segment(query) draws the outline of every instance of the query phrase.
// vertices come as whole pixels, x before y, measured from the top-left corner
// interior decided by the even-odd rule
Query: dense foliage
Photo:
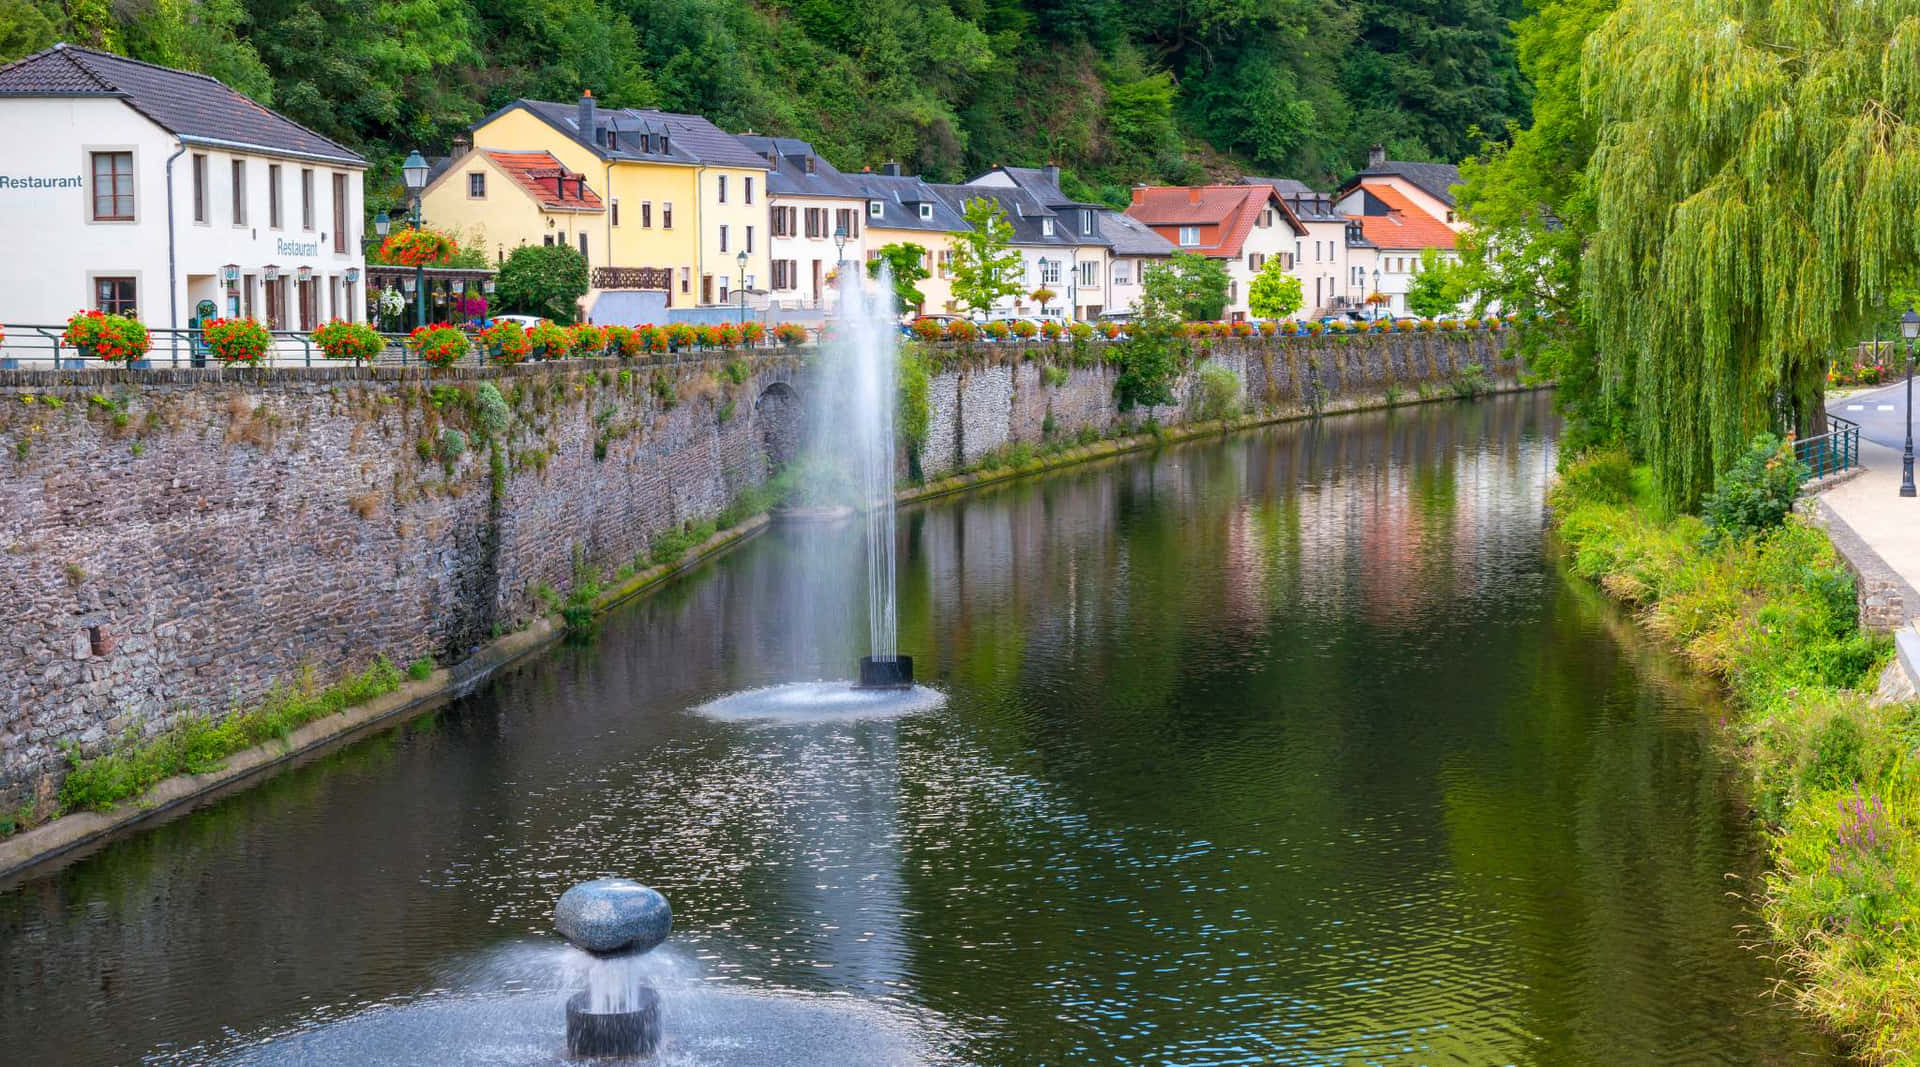
[[[560,323],[571,323],[578,313],[578,302],[589,290],[589,275],[585,259],[569,245],[524,245],[515,249],[501,266],[496,282],[496,293],[502,308],[508,312],[542,316]]]
[[[1276,256],[1267,260],[1249,286],[1249,309],[1254,317],[1262,319],[1281,319],[1290,317],[1301,309],[1303,302],[1303,286],[1299,276],[1287,271],[1281,257]]]
[[[1791,511],[1808,470],[1795,456],[1791,443],[1771,434],[1757,434],[1746,452],[1726,471],[1719,476],[1712,491],[1702,501],[1701,514],[1716,538],[1754,536],[1781,525]]]
[[[1228,163],[1322,181],[1350,173],[1378,140],[1400,158],[1458,158],[1470,148],[1470,131],[1526,118],[1527,100],[1507,23],[1521,13],[1521,0],[1359,0],[1347,5],[1188,0],[1142,5],[1113,0],[935,0],[915,5],[863,0],[56,0],[0,0],[0,62],[63,39],[209,73],[315,129],[374,154],[382,181],[398,199],[396,158],[409,149],[440,150],[455,131],[518,95],[571,101],[586,87],[611,106],[652,105],[704,113],[726,128],[807,137],[844,168],[897,160],[938,179],[955,179],[995,164],[1058,162],[1068,169],[1068,191],[1124,204],[1131,181],[1191,181]]]
[[[987,197],[976,197],[965,202],[963,214],[971,229],[955,238],[952,260],[952,291],[958,300],[978,312],[990,312],[998,298],[1020,294],[1022,286],[1022,263],[1020,251],[1009,246],[1015,233],[998,200]]]
[[[887,244],[876,250],[875,256],[866,263],[869,277],[879,278],[883,269],[887,271],[894,292],[896,312],[904,313],[917,309],[925,302],[925,295],[916,285],[930,276],[924,264],[929,252],[923,247],[913,242]]]

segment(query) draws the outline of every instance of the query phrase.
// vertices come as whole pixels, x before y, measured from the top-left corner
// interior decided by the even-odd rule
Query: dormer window
[[[1091,235],[1094,231],[1094,215],[1092,211],[1087,209],[1082,209],[1080,213],[1081,217],[1081,231],[1083,235]]]
[[[1054,222],[1052,218],[1042,219],[1042,228],[1043,236],[1052,237],[1055,233]]]
[[[608,129],[606,132],[606,145],[610,151],[614,151],[618,150],[619,146],[618,134],[616,130]]]
[[[919,218],[923,220],[931,220],[933,217],[933,206],[929,203],[919,203],[918,208]]]
[[[878,218],[882,217],[884,209],[884,203],[880,199],[868,200],[868,213],[871,218]]]

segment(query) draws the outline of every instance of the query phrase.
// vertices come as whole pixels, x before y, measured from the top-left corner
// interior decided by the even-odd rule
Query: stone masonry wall
[[[345,369],[0,372],[0,807],[52,797],[69,747],[95,754],[132,733],[151,735],[187,716],[221,716],[306,671],[329,682],[383,654],[399,665],[426,654],[447,665],[543,611],[542,591],[570,591],[578,566],[602,575],[635,560],[659,533],[714,516],[791,452],[809,406],[804,357],[783,353],[630,366],[604,361],[438,372]],[[983,346],[942,353],[930,384],[932,426],[921,460],[927,478],[954,472],[1014,443],[1043,444],[1053,435],[1116,431],[1147,417],[1177,423],[1182,406],[1120,414],[1113,403],[1115,372],[1085,350],[1040,344]],[[1251,406],[1279,415],[1336,407],[1389,388],[1433,388],[1467,360],[1510,378],[1518,369],[1501,359],[1499,333],[1287,341],[1197,341],[1204,355],[1241,373]]]

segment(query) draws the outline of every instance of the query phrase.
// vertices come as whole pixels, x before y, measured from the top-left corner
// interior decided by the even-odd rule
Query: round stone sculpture
[[[671,908],[666,898],[654,889],[625,878],[602,878],[578,884],[565,892],[555,906],[554,928],[574,946],[598,954],[624,952],[645,953],[663,942],[671,930]]]

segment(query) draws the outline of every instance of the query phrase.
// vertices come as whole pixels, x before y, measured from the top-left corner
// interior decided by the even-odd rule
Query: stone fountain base
[[[566,1028],[568,1053],[573,1058],[626,1058],[650,1056],[659,1044],[661,1032],[658,994],[650,986],[638,989],[640,1006],[632,1010],[602,1013],[590,1011],[590,994],[583,990],[570,997],[566,1006]]]
[[[855,688],[868,689],[911,689],[913,685],[913,661],[911,656],[899,655],[890,660],[877,660],[873,657],[862,657],[859,664],[859,679]]]

